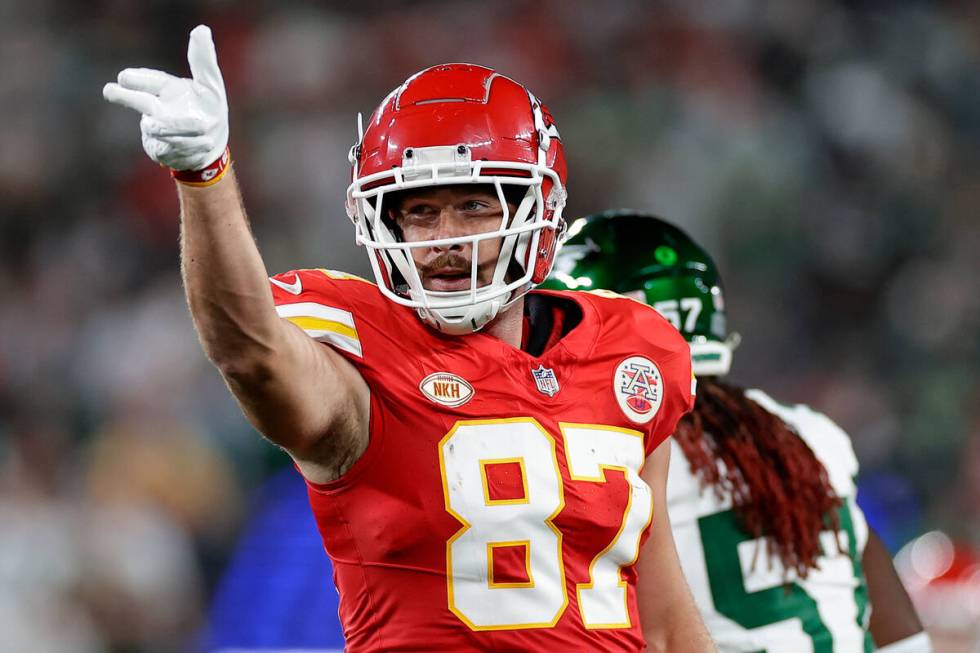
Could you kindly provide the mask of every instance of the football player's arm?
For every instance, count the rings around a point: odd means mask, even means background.
[[[335,479],[365,448],[369,394],[365,383],[355,369],[338,354],[310,339],[297,327],[279,319],[274,306],[266,270],[250,231],[234,172],[229,168],[222,175],[200,176],[200,187],[177,182],[181,206],[182,275],[193,320],[206,354],[221,371],[247,416],[265,436],[289,450],[311,480],[322,482]],[[177,171],[202,171],[223,160],[228,137],[228,117],[224,85],[209,28],[200,25],[191,32],[188,55],[192,79],[180,78],[161,71],[137,68],[121,71],[117,83],[105,85],[104,98],[140,112],[143,148],[154,161]]]
[[[877,650],[904,651],[911,653],[925,653],[931,651],[931,646],[909,597],[894,567],[891,557],[884,544],[874,530],[869,528],[868,539],[862,558],[862,565],[867,579],[871,613],[869,628]]]
[[[648,457],[640,477],[651,487],[654,510],[650,533],[639,554],[637,592],[642,629],[650,652],[695,653],[712,652],[716,650],[701,618],[684,576],[676,550],[666,508],[666,483],[670,453],[670,440],[665,440]]]
[[[370,397],[365,382],[355,368],[331,348],[318,343],[293,324],[277,317],[266,269],[250,232],[233,170],[217,183],[203,188],[177,184],[181,207],[181,270],[194,324],[208,358],[218,367],[249,420],[262,434],[291,452],[309,480],[320,483],[336,479],[363,451],[367,442],[366,428]]]

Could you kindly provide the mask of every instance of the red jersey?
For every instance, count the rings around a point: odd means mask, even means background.
[[[310,502],[334,572],[347,648],[352,653],[372,651],[642,651],[645,647],[637,609],[635,563],[652,517],[651,492],[638,474],[647,456],[674,431],[677,420],[693,405],[693,382],[688,344],[652,307],[607,293],[533,291],[572,302],[581,310],[581,321],[538,357],[483,333],[447,337],[425,326],[412,310],[385,299],[372,282],[327,270],[301,270],[272,278],[277,311],[318,340],[333,347],[358,369],[371,391],[369,443],[364,454],[337,482],[308,485]]]

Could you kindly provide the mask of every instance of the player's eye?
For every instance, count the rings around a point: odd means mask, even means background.
[[[469,199],[464,202],[462,206],[462,210],[470,212],[485,211],[494,209],[496,203],[485,200],[473,199]]]
[[[414,221],[430,219],[436,216],[437,212],[435,208],[429,205],[421,204],[414,205],[410,205],[407,209],[403,210],[402,216],[409,221]]]

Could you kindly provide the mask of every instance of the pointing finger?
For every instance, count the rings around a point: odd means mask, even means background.
[[[157,111],[159,107],[159,101],[155,96],[145,92],[128,89],[121,86],[115,83],[109,83],[104,86],[103,91],[103,96],[108,101],[129,108],[146,115],[151,115]]]
[[[193,79],[220,95],[224,96],[224,84],[217,60],[216,52],[210,28],[205,25],[199,25],[190,32],[188,51],[188,59]]]
[[[177,78],[162,71],[145,68],[127,68],[119,73],[118,78],[118,84],[130,90],[142,91],[158,95],[165,84]]]

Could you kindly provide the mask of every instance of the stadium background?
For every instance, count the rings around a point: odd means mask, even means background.
[[[974,576],[956,587],[974,602],[951,618],[948,601],[924,590],[918,594],[929,619],[943,631],[942,651],[966,650],[980,610],[980,567],[971,567],[980,537],[980,265],[980,4],[973,2],[877,2],[870,0],[607,1],[395,2],[170,2],[5,0],[0,12],[0,649],[62,652],[186,650],[209,621],[207,609],[238,537],[256,506],[257,488],[288,461],[247,427],[217,374],[202,356],[183,301],[177,266],[176,198],[167,175],[141,153],[136,116],[102,101],[99,89],[124,66],[150,66],[186,75],[186,33],[200,21],[213,28],[231,105],[231,145],[255,232],[270,271],[323,266],[370,275],[342,206],[357,111],[366,113],[406,75],[434,63],[464,60],[488,65],[527,84],[554,112],[570,159],[570,218],[614,206],[651,210],[678,222],[715,253],[726,282],[731,326],[743,334],[732,377],[789,401],[807,401],[850,431],[863,468],[860,500],[894,551],[923,533],[941,528],[957,545],[934,534],[920,541],[919,573]]]

